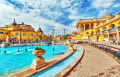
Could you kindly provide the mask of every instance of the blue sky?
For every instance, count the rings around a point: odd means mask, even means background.
[[[2,26],[7,25],[12,23],[14,18],[16,19],[16,22],[20,24],[22,22],[26,23],[24,24],[29,24],[37,30],[39,27],[40,26],[43,30],[45,34],[50,34],[52,33],[52,29],[55,29],[55,35],[58,34],[63,34],[63,30],[64,28],[66,29],[66,33],[72,33],[72,31],[76,31],[76,27],[75,27],[77,23],[80,18],[99,18],[106,14],[113,14],[113,16],[116,12],[120,12],[120,0],[0,0],[0,26]]]

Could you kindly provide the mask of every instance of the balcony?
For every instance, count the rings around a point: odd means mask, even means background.
[[[118,28],[120,32],[120,25]]]
[[[114,20],[115,20],[115,19],[120,17],[120,15],[117,17],[113,16],[104,21],[97,25],[96,26],[98,27],[110,22]]]
[[[109,31],[105,30],[101,32],[104,34],[109,33],[107,32]]]
[[[110,33],[115,32],[118,30],[114,28],[113,29],[109,29],[109,31]]]
[[[95,33],[98,34],[100,34],[100,32]]]

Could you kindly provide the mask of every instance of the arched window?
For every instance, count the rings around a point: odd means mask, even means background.
[[[23,33],[23,36],[27,36],[27,33]]]
[[[89,32],[86,32],[86,34],[89,34]]]
[[[16,33],[15,36],[19,36],[19,33]]]
[[[103,30],[107,30],[106,26],[105,28],[104,26]]]
[[[99,31],[98,29],[97,34],[100,34],[100,30]]]
[[[115,29],[116,28],[115,24],[112,24],[110,27],[110,29]]]
[[[92,31],[91,35],[94,35],[94,32]]]

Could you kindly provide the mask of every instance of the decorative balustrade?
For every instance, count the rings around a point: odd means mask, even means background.
[[[100,34],[100,32],[95,33],[98,34]]]
[[[120,32],[120,25],[118,28]]]
[[[107,32],[109,31],[105,30],[101,32],[104,34],[109,33]]]
[[[116,32],[118,30],[114,28],[113,29],[109,29],[110,34],[112,32]]]
[[[113,16],[104,21],[97,25],[96,26],[98,27],[104,24],[108,23],[108,20],[110,22],[111,21],[119,17],[120,17],[120,13],[118,17]]]

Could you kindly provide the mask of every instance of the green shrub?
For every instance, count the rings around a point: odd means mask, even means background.
[[[70,34],[66,34],[64,37],[64,39],[68,39],[68,38]]]
[[[40,47],[36,47],[35,50],[44,50]]]

